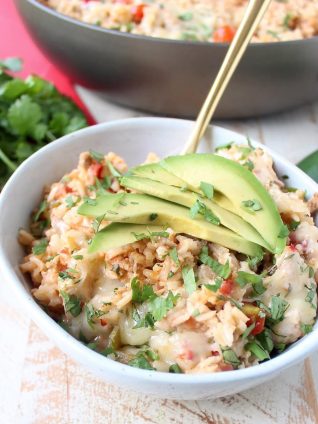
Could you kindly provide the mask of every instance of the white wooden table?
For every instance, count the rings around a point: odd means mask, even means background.
[[[309,359],[285,372],[278,378],[262,386],[233,396],[212,401],[183,402],[166,400],[156,400],[106,384],[95,377],[60,351],[37,327],[11,297],[10,281],[0,281],[0,424],[16,424],[25,423],[44,424],[48,423],[61,424],[166,424],[170,423],[177,424],[310,424],[318,422],[318,352]],[[217,124],[245,134],[266,144],[294,162],[318,148],[318,104],[303,107],[297,110],[275,116],[245,121],[217,122]],[[106,103],[88,91],[80,89],[80,93],[98,122],[143,115],[142,114]]]

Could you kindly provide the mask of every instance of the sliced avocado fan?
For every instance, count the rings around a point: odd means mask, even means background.
[[[118,222],[134,224],[144,224],[144,230],[146,231],[148,225],[160,225],[171,228],[177,233],[184,233],[205,240],[219,244],[228,248],[245,254],[251,256],[257,256],[262,254],[262,250],[260,246],[243,238],[230,230],[220,225],[215,225],[208,222],[200,214],[194,218],[190,218],[189,209],[173,203],[144,194],[120,193],[100,196],[95,201],[85,202],[78,208],[78,213],[82,215],[94,217],[104,217],[104,219],[114,222]]]
[[[217,204],[209,199],[192,192],[184,190],[174,186],[170,186],[157,181],[153,181],[149,179],[138,177],[122,177],[120,183],[122,186],[172,202],[176,203],[189,208],[195,207],[196,201],[206,206],[219,220],[224,227],[228,228],[246,239],[262,246],[269,250],[270,250],[270,246],[265,241],[250,224],[245,221],[239,216],[221,207]]]
[[[202,182],[210,183],[218,191],[227,197],[233,203],[235,210],[232,212],[236,213],[246,221],[250,223],[268,244],[271,251],[277,253],[281,252],[286,244],[286,230],[274,201],[258,179],[254,175],[253,173],[238,163],[220,156],[212,154],[190,154],[181,156],[172,156],[165,159],[159,164],[170,173],[181,179],[191,186],[198,190]]]

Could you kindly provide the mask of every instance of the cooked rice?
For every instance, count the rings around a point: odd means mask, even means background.
[[[163,2],[158,0],[144,1],[137,0],[117,1],[109,0],[97,1],[75,0],[40,0],[45,4],[61,13],[90,24],[96,25],[106,28],[136,34],[163,38],[202,41],[221,41],[225,35],[225,41],[229,41],[239,24],[247,4],[247,0],[167,0]],[[285,41],[312,37],[318,34],[318,3],[314,0],[274,0],[270,6],[259,27],[254,37],[254,42],[266,42]]]

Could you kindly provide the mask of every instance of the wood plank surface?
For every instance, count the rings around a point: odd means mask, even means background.
[[[10,282],[2,280],[0,286],[0,379],[0,424],[44,424],[48,423],[61,424],[165,424],[169,423],[180,424],[313,424],[318,422],[318,407],[317,403],[318,383],[318,352],[303,363],[284,372],[275,380],[258,387],[233,396],[212,401],[183,402],[167,400],[160,400],[124,390],[101,381],[61,352],[37,327],[15,301],[10,290]],[[294,162],[318,148],[318,103],[278,115],[253,120],[220,122],[216,124],[244,133],[266,144]],[[98,122],[143,115],[140,113],[106,103],[86,90],[80,89],[79,91]]]

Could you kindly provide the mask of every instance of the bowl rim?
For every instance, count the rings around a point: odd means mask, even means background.
[[[57,18],[65,21],[76,26],[86,28],[84,29],[95,31],[125,38],[138,40],[146,42],[161,43],[167,44],[201,46],[227,49],[230,44],[221,42],[216,43],[204,41],[182,40],[165,38],[134,34],[116,30],[113,30],[87,23],[56,11],[56,10],[44,4],[37,0],[14,0],[20,2],[24,1],[41,10]],[[260,46],[278,46],[285,45],[294,46],[298,44],[302,44],[305,42],[318,41],[318,35],[305,39],[300,39],[294,40],[251,43],[249,44],[248,49],[256,49]]]
[[[252,379],[258,379],[278,373],[305,358],[318,348],[318,321],[316,321],[314,330],[291,345],[291,348],[267,361],[251,367],[219,373],[177,374],[139,369],[123,364],[108,358],[90,349],[59,326],[35,301],[31,294],[25,290],[17,274],[17,269],[12,268],[6,256],[6,249],[3,243],[3,238],[0,238],[0,266],[5,280],[10,281],[10,286],[28,311],[33,321],[63,350],[87,367],[97,369],[105,375],[110,371],[114,374],[124,376],[147,383],[160,383],[177,385],[192,384],[208,385],[222,383],[232,383]],[[152,125],[188,125],[194,121],[171,118],[148,117],[137,117],[103,123],[88,127],[63,137],[43,147],[23,162],[10,178],[6,184],[0,196],[0,218],[8,195],[23,176],[25,169],[43,155],[47,156],[62,149],[64,145],[75,143],[78,135],[85,136],[93,133],[102,134],[109,129],[126,125],[135,125],[139,126]],[[253,144],[266,150],[273,156],[274,161],[278,161],[284,165],[293,168],[294,174],[299,175],[307,185],[318,191],[318,184],[293,164],[269,148],[254,140],[251,140]],[[217,126],[213,127],[225,133],[242,137],[242,134]]]

